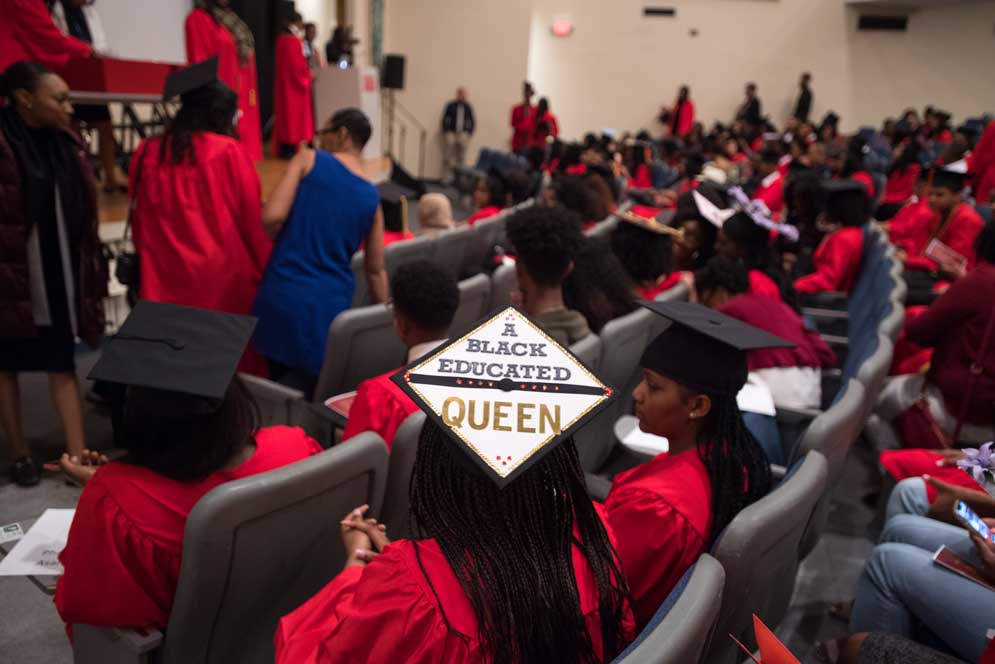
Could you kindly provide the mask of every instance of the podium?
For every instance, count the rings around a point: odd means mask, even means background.
[[[330,65],[319,70],[313,84],[316,112],[316,129],[320,129],[336,111],[346,108],[359,108],[368,118],[372,127],[372,134],[363,151],[363,157],[367,159],[378,158],[383,155],[381,139],[381,104],[378,68],[353,66],[345,69]]]

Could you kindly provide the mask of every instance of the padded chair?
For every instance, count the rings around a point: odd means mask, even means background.
[[[619,221],[617,216],[612,215],[604,220],[599,222],[584,232],[588,237],[596,239],[603,239],[607,241]]]
[[[496,311],[511,305],[511,299],[512,293],[518,289],[517,275],[515,266],[502,264],[494,272],[491,276],[491,297],[489,307],[489,311]]]
[[[583,362],[592,372],[598,373],[600,369],[603,352],[603,344],[599,336],[592,333],[572,344],[569,348],[570,352]]]
[[[273,638],[279,619],[313,596],[341,571],[347,555],[341,543],[339,519],[358,505],[369,504],[373,515],[379,515],[387,476],[387,449],[379,435],[367,432],[346,444],[282,468],[223,484],[209,492],[195,505],[186,523],[179,580],[166,634],[150,629],[144,636],[133,630],[74,625],[74,661],[78,664],[136,663],[154,661],[160,664],[219,664],[233,662],[257,664],[274,661]]]
[[[487,275],[479,274],[459,282],[460,302],[449,330],[451,336],[465,331],[473,324],[479,321],[488,313],[491,297],[491,280]]]
[[[432,259],[433,263],[452,276],[457,279],[460,277],[466,248],[472,236],[472,229],[466,226],[462,226],[444,232],[432,238]]]
[[[772,606],[774,589],[786,580],[795,578],[799,564],[798,547],[805,525],[810,518],[816,502],[824,490],[827,472],[827,461],[819,452],[810,452],[798,467],[774,491],[741,511],[719,536],[711,554],[721,563],[726,575],[723,597],[715,634],[719,636],[711,645],[704,660],[710,664],[731,664],[742,661],[741,650],[727,635],[732,634],[750,648],[755,648],[752,617],[755,613],[774,630],[783,617],[783,608]]]
[[[893,296],[889,296],[890,311],[881,322],[879,326],[879,331],[893,343],[897,340],[903,326],[905,317],[905,311],[903,306],[899,300]],[[894,291],[899,288],[896,284]]]
[[[890,368],[893,355],[893,343],[885,336],[879,333],[876,351],[859,368],[856,377],[865,387],[866,391],[864,402],[864,411],[861,420],[866,420],[874,408]]]
[[[293,422],[292,414],[293,402],[304,400],[304,393],[273,381],[240,372],[239,376],[259,406],[262,417],[261,426],[288,425]]]
[[[384,251],[384,257],[388,276],[392,276],[397,269],[403,265],[419,260],[433,260],[434,246],[435,240],[428,236],[421,236],[413,239],[395,242],[386,247]]]
[[[379,304],[344,311],[337,316],[330,327],[327,339],[323,364],[313,399],[315,403],[321,403],[328,397],[356,389],[360,382],[402,366],[407,358],[407,350],[394,331],[392,313],[385,305]]]
[[[497,215],[482,220],[476,223],[472,228],[465,247],[462,270],[462,274],[471,275],[479,273],[482,269],[484,262],[497,240],[499,233],[503,231],[501,217],[508,212],[503,212]]]
[[[407,417],[396,431],[391,444],[386,487],[380,521],[387,525],[389,537],[393,540],[410,537],[409,521],[408,516],[410,506],[409,489],[420,434],[426,420],[425,412],[418,411]]]
[[[698,560],[684,575],[668,596],[664,603],[631,645],[614,660],[614,664],[695,664],[701,661],[701,656],[711,639],[722,600],[725,572],[717,560],[708,554],[703,554]]]

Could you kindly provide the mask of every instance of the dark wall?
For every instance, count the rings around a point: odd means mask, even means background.
[[[275,26],[275,0],[231,0],[230,6],[242,19],[247,24],[254,35],[256,51],[256,58],[258,73],[258,88],[261,124],[266,135],[266,129],[273,112],[273,87],[274,47],[277,34]]]

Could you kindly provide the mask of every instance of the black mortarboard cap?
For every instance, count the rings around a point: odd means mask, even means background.
[[[746,382],[748,374],[746,350],[766,348],[793,347],[792,343],[758,328],[699,304],[680,302],[642,301],[641,305],[671,321],[671,325],[651,342],[642,355],[641,366],[667,377],[683,385],[708,394],[735,396]]]
[[[179,96],[186,95],[219,81],[218,74],[218,57],[216,56],[170,73],[167,77],[163,93],[163,99],[167,101]]]
[[[104,343],[101,356],[87,378],[137,387],[149,388],[210,399],[223,399],[256,325],[254,317],[149,301],[139,301],[117,333]]]
[[[384,216],[385,229],[397,233],[408,229],[408,217],[407,210],[408,202],[419,197],[416,192],[395,182],[388,181],[377,185],[381,206]]]
[[[954,192],[959,192],[963,190],[966,184],[967,176],[965,170],[958,167],[951,168],[952,165],[934,167],[931,173],[930,180],[930,185],[934,187],[940,187],[949,189]]]
[[[296,19],[297,13],[295,3],[293,0],[278,0],[276,7],[276,12],[277,24],[281,25],[292,22]]]

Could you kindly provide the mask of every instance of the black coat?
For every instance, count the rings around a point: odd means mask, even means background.
[[[443,114],[442,123],[442,129],[444,133],[453,132],[458,130],[456,126],[459,105],[463,105],[464,109],[463,125],[461,131],[472,135],[475,129],[475,120],[472,106],[467,102],[461,102],[457,100],[452,100],[446,106]]]

